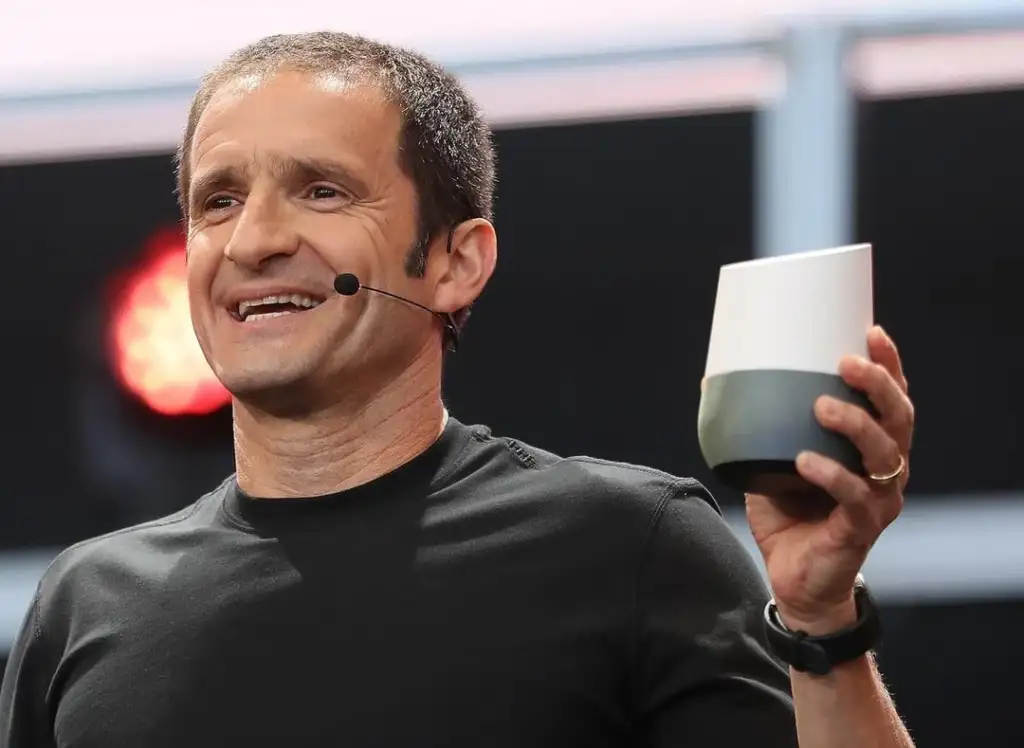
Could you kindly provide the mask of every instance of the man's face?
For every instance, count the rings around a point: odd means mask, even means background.
[[[266,79],[237,81],[218,90],[199,120],[190,154],[188,286],[193,324],[206,357],[222,382],[236,396],[338,383],[357,370],[401,366],[419,351],[435,329],[430,315],[364,292],[348,298],[333,293],[335,275],[352,271],[365,283],[430,304],[426,283],[406,277],[403,263],[417,232],[415,187],[397,163],[401,118],[374,87],[286,71]]]

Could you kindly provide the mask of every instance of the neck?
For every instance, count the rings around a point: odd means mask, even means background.
[[[283,417],[237,400],[234,405],[234,435],[237,479],[240,488],[250,495],[265,498],[308,497],[336,493],[368,482],[397,468],[423,452],[437,440],[447,419],[440,393],[440,359],[439,355],[422,357],[381,386],[379,380],[361,396],[352,394],[344,400],[301,417]]]

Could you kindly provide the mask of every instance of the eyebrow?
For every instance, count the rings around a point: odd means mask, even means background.
[[[189,207],[194,210],[206,196],[214,192],[234,186],[244,182],[248,169],[240,169],[236,166],[224,165],[204,170],[193,176],[188,187]]]
[[[281,181],[301,183],[319,180],[336,181],[354,193],[356,197],[365,196],[369,190],[367,183],[350,166],[329,158],[289,156],[269,156],[268,161],[272,173]]]
[[[336,182],[353,193],[355,198],[364,197],[369,191],[368,183],[350,167],[333,159],[318,157],[299,157],[288,155],[274,155],[265,158],[270,170],[277,180],[287,183],[305,183],[320,180]],[[225,164],[197,173],[190,186],[190,204],[193,209],[207,196],[217,191],[239,187],[250,179],[253,171],[252,165]]]

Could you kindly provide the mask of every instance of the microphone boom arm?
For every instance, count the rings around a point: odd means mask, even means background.
[[[451,313],[439,312],[412,300],[384,290],[362,284],[354,274],[346,273],[338,276],[334,282],[335,290],[341,295],[350,296],[363,289],[400,301],[430,313],[439,319],[450,337],[451,349],[454,353],[458,348],[459,340],[459,331]]]

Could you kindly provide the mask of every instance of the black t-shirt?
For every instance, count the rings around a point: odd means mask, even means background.
[[[581,457],[560,457],[452,420],[433,447],[395,471],[344,493],[307,499],[258,499],[244,495],[233,479],[173,516],[83,542],[64,551],[46,571],[13,651],[0,695],[1,748],[188,748],[261,747],[542,748],[794,746],[797,742],[787,672],[766,653],[761,617],[767,594],[755,566],[699,483],[646,468]]]

